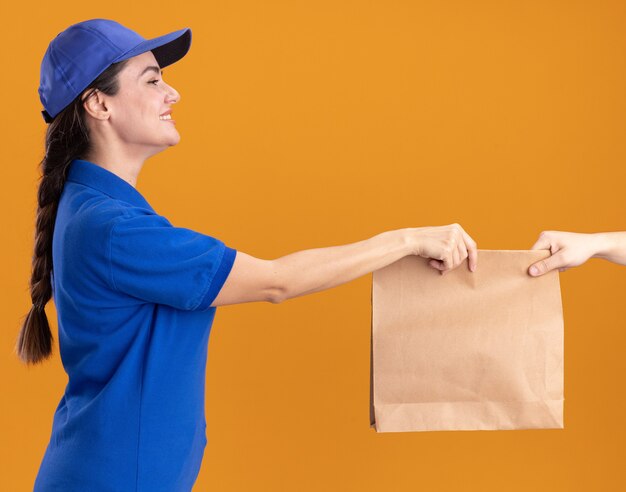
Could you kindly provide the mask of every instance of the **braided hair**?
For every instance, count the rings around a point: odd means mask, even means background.
[[[64,186],[71,161],[85,155],[91,150],[90,145],[89,130],[86,124],[84,102],[97,90],[113,97],[119,90],[118,74],[128,62],[128,59],[111,65],[62,111],[49,121],[45,136],[45,155],[40,163],[42,174],[38,191],[38,202],[30,291],[32,307],[25,317],[16,342],[15,350],[21,361],[27,364],[36,364],[51,356],[53,338],[44,308],[53,295],[51,275],[53,270],[52,257],[52,241],[58,205]]]

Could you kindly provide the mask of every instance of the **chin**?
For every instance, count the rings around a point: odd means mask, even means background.
[[[177,129],[176,134],[176,136],[171,138],[170,145],[176,145],[179,141],[180,143],[180,132],[179,134]]]
[[[179,135],[178,137],[168,139],[167,141],[167,145],[169,146],[173,146],[179,143],[181,139]]]

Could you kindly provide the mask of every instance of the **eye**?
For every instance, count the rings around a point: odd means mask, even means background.
[[[159,80],[158,79],[152,80],[147,83],[154,83],[156,85],[157,82],[158,84]]]

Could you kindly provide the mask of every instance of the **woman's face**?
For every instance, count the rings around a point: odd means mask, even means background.
[[[119,92],[114,96],[106,96],[105,104],[110,112],[109,123],[117,138],[135,152],[147,155],[152,155],[178,143],[180,136],[175,126],[173,112],[170,119],[160,119],[160,115],[171,110],[174,103],[180,101],[180,95],[174,88],[165,83],[161,75],[159,66],[152,52],[148,51],[129,59],[128,63],[118,75],[120,87]]]

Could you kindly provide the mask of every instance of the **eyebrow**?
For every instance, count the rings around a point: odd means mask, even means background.
[[[157,66],[148,66],[139,74],[138,78],[139,78],[149,71],[153,71],[161,74],[161,77],[163,75],[164,71],[162,70]]]

